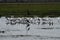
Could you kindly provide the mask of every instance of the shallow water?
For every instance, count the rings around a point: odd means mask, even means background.
[[[43,23],[42,18],[40,18],[41,20],[40,19],[40,24],[31,24],[31,22],[29,28],[31,29],[27,30],[26,25],[27,24],[18,24],[18,23],[14,25],[8,24],[7,26],[6,22],[7,24],[7,19],[5,17],[1,17],[0,20],[0,31],[5,31],[5,33],[0,33],[0,40],[60,40],[60,23],[59,19],[60,21],[59,17],[55,18],[44,18],[47,19],[51,19],[52,21],[51,22],[53,22],[53,25],[49,25],[48,22],[49,22],[51,21],[43,21],[48,23],[44,24],[43,26],[42,21]],[[21,36],[21,35],[25,35],[25,36]],[[29,36],[26,36],[27,34]],[[35,20],[35,22],[36,22],[36,21]],[[4,36],[1,36],[2,35]],[[17,35],[18,35],[18,36],[17,37]],[[20,36],[19,37],[19,35],[20,35]]]

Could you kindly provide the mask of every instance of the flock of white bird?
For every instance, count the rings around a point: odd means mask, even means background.
[[[45,17],[45,18],[33,17],[34,18],[30,17],[25,17],[19,18],[21,17],[16,18],[12,17],[10,18],[5,18],[7,19],[7,23],[5,24],[9,24],[14,25],[18,23],[19,24],[39,24],[37,25],[42,24],[42,25],[45,24],[53,25],[53,18],[49,18]]]

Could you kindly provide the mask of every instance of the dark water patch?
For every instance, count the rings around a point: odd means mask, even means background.
[[[56,29],[60,29],[59,27],[53,27],[51,28],[36,28],[39,29],[49,30]]]
[[[41,37],[38,35],[0,35],[0,37],[14,37],[12,38],[19,37]]]
[[[55,29],[53,28],[40,28],[43,29]]]
[[[36,28],[39,29],[50,30],[55,29],[53,28]]]

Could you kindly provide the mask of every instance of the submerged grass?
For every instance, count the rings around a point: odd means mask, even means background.
[[[39,4],[31,3],[0,3],[0,14],[1,16],[14,15],[18,16],[19,15],[27,16],[28,15],[33,15],[44,16],[51,15],[56,16],[60,16],[60,3],[37,3]]]

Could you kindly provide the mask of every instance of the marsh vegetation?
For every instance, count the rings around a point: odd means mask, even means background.
[[[32,16],[30,15],[34,16],[37,15],[35,16],[45,17],[43,16],[48,16],[53,17],[51,16],[55,17],[60,16],[60,3],[42,3],[36,4],[32,3],[34,4],[28,3],[24,4],[26,3],[0,3],[0,16],[7,16],[11,15],[20,16]]]

